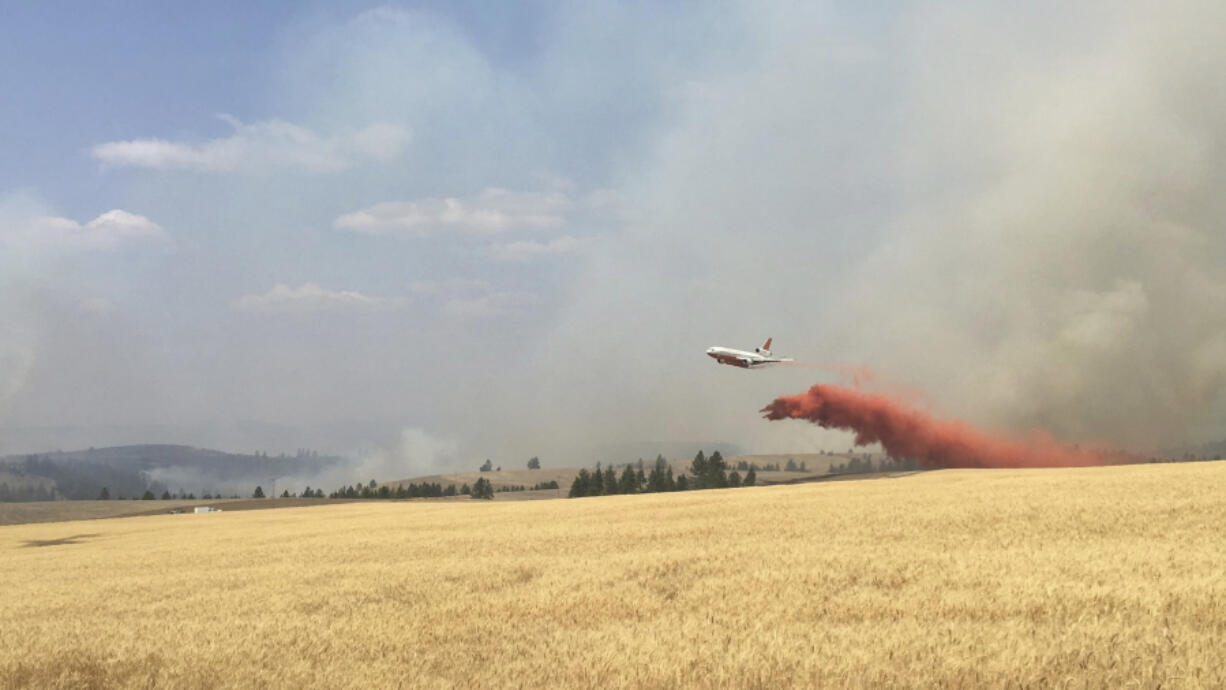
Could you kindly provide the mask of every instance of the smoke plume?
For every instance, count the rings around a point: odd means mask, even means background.
[[[957,420],[938,420],[886,396],[865,393],[831,385],[817,384],[802,394],[779,397],[760,411],[768,420],[803,419],[825,428],[852,431],[857,445],[880,443],[892,458],[915,458],[926,467],[1001,468],[1093,466],[1125,461],[1127,457],[1101,449],[1072,447],[1062,444],[1045,432],[1035,432],[1023,437],[1006,437],[983,431]]]

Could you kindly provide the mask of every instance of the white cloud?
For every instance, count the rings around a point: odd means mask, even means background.
[[[384,310],[403,308],[411,303],[436,305],[441,313],[452,318],[473,319],[512,314],[537,304],[540,299],[533,293],[493,290],[487,282],[476,280],[455,279],[441,282],[413,282],[406,288],[407,296],[376,297],[350,290],[330,290],[310,281],[296,288],[279,282],[265,293],[244,295],[234,301],[234,306],[241,311],[268,313],[305,313]]]
[[[570,236],[561,236],[546,242],[531,240],[492,245],[488,249],[489,255],[496,261],[518,262],[531,260],[539,257],[569,254],[577,252],[584,246],[585,242]]]
[[[267,312],[313,312],[324,311],[365,310],[395,307],[401,300],[368,296],[356,291],[343,290],[339,291],[325,289],[317,284],[308,282],[294,289],[284,283],[278,283],[266,293],[241,296],[234,304],[241,310]]]
[[[161,227],[146,217],[125,211],[116,209],[102,214],[83,225],[77,221],[67,218],[55,216],[39,216],[0,229],[0,237],[7,245],[15,247],[72,251],[104,251],[134,244],[167,241],[167,235]]]
[[[415,201],[385,202],[336,218],[333,224],[334,229],[369,234],[420,237],[444,230],[476,235],[491,235],[517,229],[548,229],[562,226],[571,203],[568,197],[560,192],[515,192],[499,188],[488,188],[470,199],[448,198],[426,198]]]
[[[363,160],[387,161],[399,156],[412,138],[409,130],[401,125],[390,123],[375,123],[359,130],[347,129],[326,137],[304,126],[276,119],[247,124],[224,114],[222,118],[235,129],[233,135],[196,144],[154,139],[139,139],[98,144],[90,150],[94,158],[109,166],[150,168],[160,170],[196,170],[210,172],[261,172],[286,169],[322,173],[346,170]]]

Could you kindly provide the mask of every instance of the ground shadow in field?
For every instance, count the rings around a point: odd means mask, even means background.
[[[91,533],[89,534],[80,534],[57,539],[37,540],[27,540],[23,543],[25,547],[43,547],[82,543],[80,541],[95,538],[102,535],[99,533]]]

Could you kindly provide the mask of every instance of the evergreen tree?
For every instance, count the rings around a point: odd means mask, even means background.
[[[697,488],[701,488],[703,484],[703,479],[707,473],[707,461],[704,453],[701,449],[696,455],[692,462],[690,472],[694,476],[694,480]]]
[[[734,470],[727,476],[727,483],[730,488],[739,488],[742,484],[740,475],[738,471]]]
[[[683,474],[676,477],[675,484],[675,490],[680,491],[685,491],[691,488],[688,482],[687,475]]]
[[[98,497],[98,500],[109,500],[110,496],[108,488],[103,487]],[[7,489],[7,485],[5,485],[4,489]]]
[[[262,499],[266,497],[263,491],[261,486],[257,486],[253,494],[252,498]]]
[[[470,486],[465,482],[460,489],[460,495],[471,495],[471,490]]]
[[[528,461],[527,465],[528,469],[533,470],[540,470],[540,463],[539,458],[534,456]]]
[[[587,493],[584,495],[597,496],[602,494],[605,485],[603,472],[599,463],[598,463],[595,471],[592,475],[587,487]]]
[[[670,464],[666,468],[664,483],[664,491],[674,491],[679,489]]]
[[[151,490],[146,490],[142,496],[140,500],[155,500],[155,496]]]
[[[282,492],[281,498],[291,498],[290,494],[287,489]]]
[[[724,488],[728,486],[728,478],[726,472],[726,463],[719,451],[715,451],[707,461],[707,478],[704,486],[711,488]]]
[[[628,494],[637,493],[638,489],[637,473],[628,464],[623,472],[619,482],[618,491],[623,494]]]
[[[583,468],[579,472],[571,486],[569,494],[570,498],[584,497],[589,495],[589,485],[591,481],[591,476],[587,469]]]
[[[647,478],[646,485],[646,490],[650,492],[660,492],[668,490],[665,478],[665,473],[668,468],[668,464],[661,454],[656,459],[653,468]]]
[[[484,478],[479,478],[473,486],[471,495],[473,499],[479,499],[492,500],[494,496],[493,484]]]
[[[619,491],[619,486],[615,468],[611,466],[605,471],[603,495],[616,495]]]
[[[798,466],[794,460],[795,459],[789,458],[787,462],[785,467],[785,471],[793,472],[798,470]]]
[[[493,465],[491,461],[487,458],[484,464],[481,465],[479,469],[482,472],[488,472],[493,469]]]
[[[164,490],[163,494],[161,496],[161,500],[169,500],[171,499],[171,495],[169,491],[168,490]]]
[[[743,486],[754,486],[756,483],[756,473],[755,468],[751,466],[746,474],[743,482]]]

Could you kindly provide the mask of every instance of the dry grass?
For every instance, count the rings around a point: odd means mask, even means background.
[[[0,527],[0,686],[67,687],[395,687],[775,687],[791,686],[1097,687],[1226,686],[1225,462],[1070,470],[932,472],[900,479],[544,502],[403,502]]]

